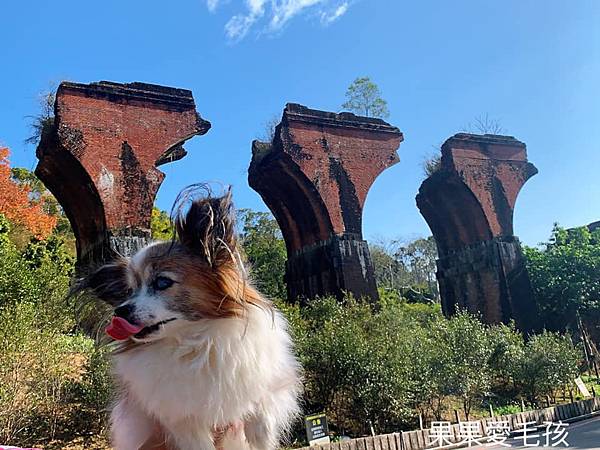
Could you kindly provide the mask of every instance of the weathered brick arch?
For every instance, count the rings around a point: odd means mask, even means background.
[[[345,292],[377,299],[377,291],[368,246],[362,235],[362,210],[369,189],[376,178],[383,170],[399,161],[396,151],[402,139],[401,131],[379,119],[358,117],[350,113],[339,114],[314,110],[295,104],[287,104],[281,122],[277,127],[271,143],[254,142],[252,161],[249,170],[249,185],[259,193],[278,221],[285,240],[288,254],[286,280],[290,298],[309,299],[319,295],[334,295],[341,298]]]
[[[439,171],[430,178],[431,182],[424,184],[419,192],[422,196],[419,208],[426,219],[436,240],[440,252],[445,254],[449,252],[475,243],[489,240],[493,237],[484,211],[476,197],[470,189],[457,174],[451,172]]]
[[[253,178],[253,188],[259,192],[268,190],[270,194],[263,197],[264,201],[272,212],[281,228],[286,230],[284,237],[288,254],[297,251],[303,248],[328,239],[333,233],[333,226],[327,212],[327,208],[316,190],[310,188],[310,181],[289,155],[283,154],[271,161],[265,161],[262,166],[261,176]],[[270,145],[256,141],[253,141],[253,165],[261,164],[262,155],[269,154]]]
[[[417,205],[431,229],[437,244],[439,257],[437,274],[444,313],[448,315],[454,314],[458,307],[481,313],[487,323],[509,322],[512,318],[523,331],[534,331],[539,325],[531,288],[519,242],[513,232],[513,212],[517,196],[524,183],[538,171],[527,159],[526,145],[510,136],[478,135],[460,133],[447,140],[442,147],[440,168],[423,182],[416,199]]]
[[[37,152],[39,162],[35,172],[59,201],[70,221],[77,240],[78,261],[80,266],[112,258],[115,253],[129,255],[148,242],[152,207],[158,190],[165,176],[156,166],[183,158],[187,154],[182,145],[190,137],[208,132],[211,125],[197,114],[191,91],[141,83],[122,84],[103,81],[87,85],[67,82],[61,83],[56,94],[54,122],[45,127]]]

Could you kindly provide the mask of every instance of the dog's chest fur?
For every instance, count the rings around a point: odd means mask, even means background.
[[[142,346],[116,355],[115,367],[117,376],[123,384],[124,394],[136,401],[147,413],[164,423],[193,418],[195,422],[209,427],[226,425],[244,419],[279,390],[290,389],[290,384],[297,382],[297,364],[291,352],[291,345],[285,322],[278,313],[250,307],[246,317],[199,321],[184,328],[176,337],[157,342],[146,347]]]

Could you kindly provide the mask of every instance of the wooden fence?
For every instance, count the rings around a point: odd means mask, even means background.
[[[588,399],[543,409],[508,415],[499,416],[479,420],[481,429],[485,431],[486,425],[493,421],[506,421],[510,424],[511,430],[518,430],[526,422],[542,425],[546,422],[568,422],[574,419],[584,417],[600,410],[600,396]],[[429,429],[425,429],[360,438],[334,443],[303,448],[299,450],[422,450],[427,448],[431,442]],[[464,440],[459,434],[459,428],[458,424],[451,425],[452,435],[447,441],[458,444]]]

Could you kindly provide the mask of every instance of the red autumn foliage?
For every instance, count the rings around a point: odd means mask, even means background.
[[[57,218],[45,213],[40,202],[36,201],[30,199],[30,189],[26,186],[16,183],[11,177],[11,171],[9,157],[10,153],[9,149],[0,147],[0,214],[2,214],[10,221],[24,227],[32,233],[37,239],[45,239],[51,234],[57,222]]]

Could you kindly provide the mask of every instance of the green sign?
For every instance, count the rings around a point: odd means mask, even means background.
[[[305,424],[307,436],[310,445],[326,443],[330,442],[327,421],[325,414],[321,413],[305,417]]]

